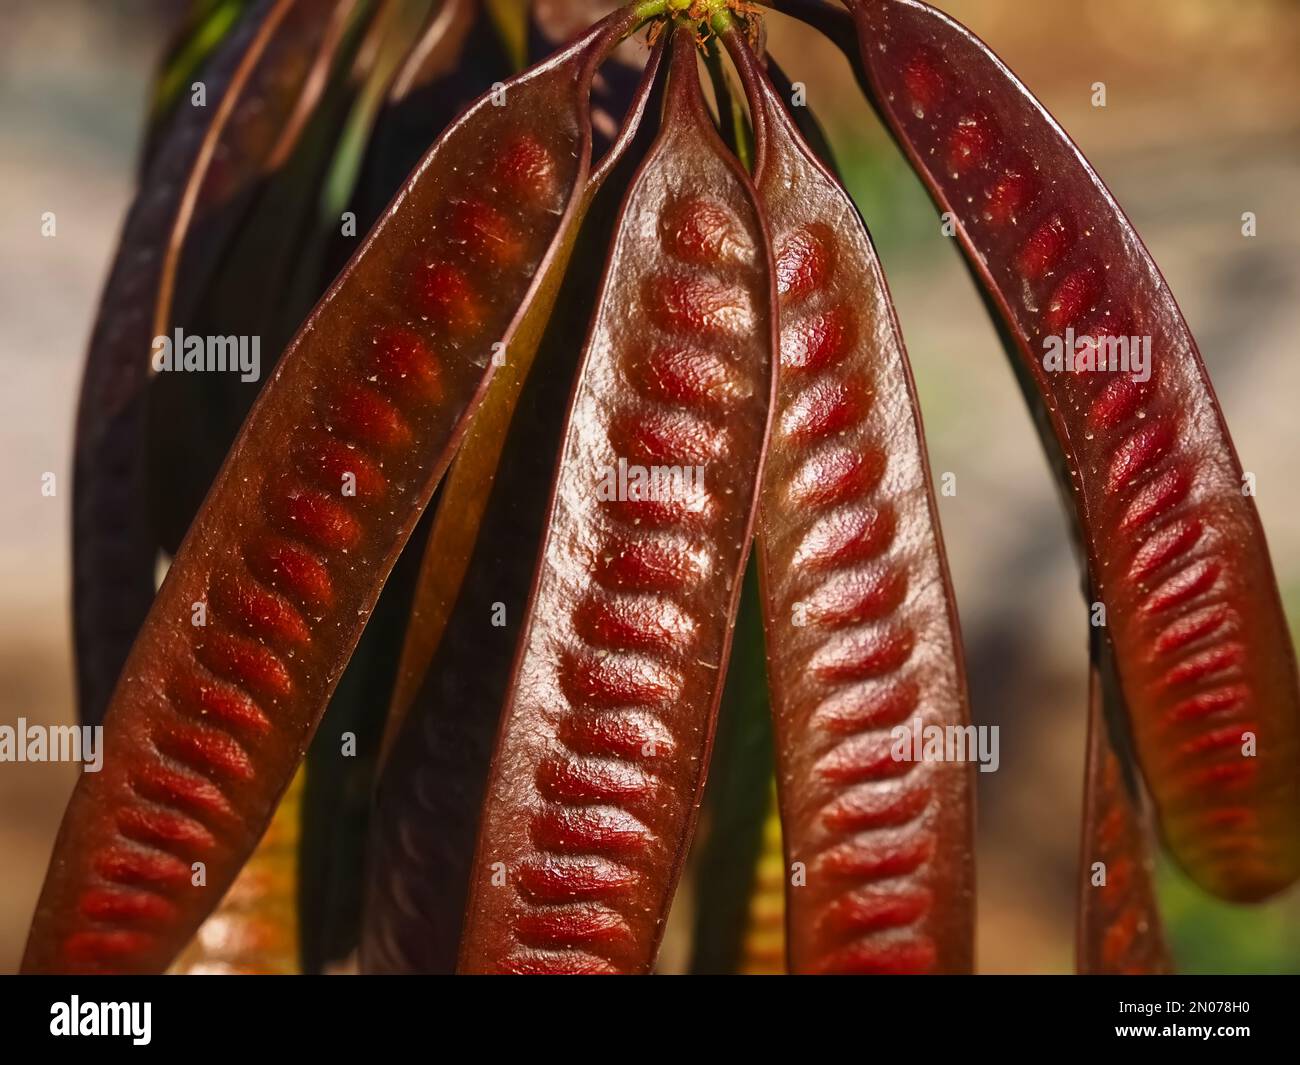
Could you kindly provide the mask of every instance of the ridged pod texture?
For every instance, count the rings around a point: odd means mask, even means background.
[[[645,77],[625,109],[621,134],[588,179],[582,226],[536,352],[537,371],[529,372],[530,349],[516,343],[514,356],[494,379],[442,487],[407,625],[398,680],[391,699],[380,779],[375,792],[367,864],[367,894],[359,955],[362,973],[446,973],[456,969],[463,915],[486,780],[533,578],[558,450],[582,347],[573,341],[587,332],[620,200],[655,131],[641,127],[664,49],[653,50]]]
[[[1100,676],[1094,668],[1091,677],[1079,894],[1078,971],[1083,974],[1137,975],[1170,973],[1171,969],[1156,901],[1147,819],[1142,800],[1129,780],[1109,735]]]
[[[701,101],[691,31],[677,31],[663,128],[626,197],[568,417],[541,558],[489,781],[461,950],[462,972],[643,973],[651,966],[698,805],[750,535],[769,410],[775,341],[768,241],[748,179],[718,139]],[[625,468],[703,468],[703,482],[677,478],[647,491],[617,475]]]
[[[388,750],[424,679],[455,604],[478,536],[491,488],[498,473],[505,439],[536,352],[518,344],[506,364],[495,376],[443,483],[425,551],[402,649],[386,727],[384,749]],[[656,47],[640,82],[615,98],[623,122],[616,139],[601,156],[583,194],[583,217],[615,167],[630,165],[621,161],[638,132],[664,51]],[[585,221],[581,244],[574,252],[575,269],[566,274],[565,285],[572,285],[575,275],[583,271],[582,259],[594,258],[598,267],[603,248],[593,250],[595,220]],[[547,322],[547,331],[557,329],[556,318],[568,313],[558,309]],[[608,86],[603,94],[608,103],[612,95]],[[609,63],[600,69],[603,80]]]
[[[914,760],[910,741],[898,758],[896,728],[925,739],[927,729],[964,729],[969,723],[961,647],[911,377],[889,296],[866,230],[846,193],[813,156],[746,48],[733,38],[731,47],[748,79],[752,109],[759,111],[757,187],[773,233],[781,319],[780,385],[758,524],[781,805],[790,875],[787,891],[790,965],[794,972],[968,972],[973,963],[973,769],[969,760]]]
[[[440,477],[489,371],[494,344],[508,340],[541,266],[572,215],[571,205],[588,169],[586,98],[594,63],[628,27],[627,19],[598,27],[569,50],[507,84],[504,108],[485,97],[443,136],[296,337],[260,397],[165,581],[125,668],[107,715],[103,771],[82,775],[63,821],[23,962],[26,971],[161,971],[215,905],[257,842],[295,769],[393,563]]]
[[[1258,516],[1196,346],[1167,285],[1132,227],[1088,163],[1032,95],[982,43],[950,19],[916,0],[858,0],[849,4],[858,24],[861,58],[874,100],[943,210],[954,212],[962,245],[1018,343],[1022,370],[1041,398],[1069,473],[1095,595],[1106,606],[1106,626],[1128,709],[1136,752],[1170,850],[1199,884],[1226,898],[1251,901],[1276,892],[1300,875],[1300,721],[1295,661]],[[1119,351],[1104,338],[1150,338],[1150,380],[1120,369],[1046,369],[1043,358],[1050,337],[1065,341],[1067,328],[1077,337],[1101,338],[1104,359]]]

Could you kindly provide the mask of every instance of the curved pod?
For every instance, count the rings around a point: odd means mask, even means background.
[[[782,813],[788,863],[802,863],[807,883],[787,888],[790,964],[793,972],[961,972],[973,965],[973,768],[970,761],[913,760],[925,737],[970,726],[961,645],[911,374],[886,286],[867,232],[850,199],[805,143],[745,43],[732,33],[727,42],[746,82],[756,129],[756,184],[773,233],[781,315],[780,386],[760,512],[760,554]],[[896,744],[900,728],[919,742]]]
[[[636,21],[625,13],[604,22],[556,58],[506,83],[504,107],[485,96],[442,136],[295,338],[259,398],[155,600],[108,710],[103,771],[82,775],[63,820],[23,961],[25,971],[161,971],[220,897],[258,840],[306,747],[389,571],[444,469],[492,374],[493,346],[526,333],[553,298],[555,269],[570,243],[589,163],[588,91],[595,66]],[[485,202],[519,234],[520,255],[509,264],[481,262],[481,246],[456,239],[458,214]],[[534,128],[538,112],[551,116],[544,129]]]
[[[863,67],[875,103],[942,210],[952,213],[975,273],[1016,340],[1019,373],[1043,405],[1068,475],[1095,598],[1106,605],[1107,635],[1114,652],[1136,750],[1166,840],[1176,858],[1202,886],[1230,900],[1259,900],[1300,876],[1300,709],[1295,660],[1259,519],[1197,347],[1162,275],[1100,178],[1044,108],[986,46],[957,23],[917,0],[852,0]],[[1060,370],[1045,355],[1075,339],[1082,359]],[[1144,379],[1141,350],[1149,338],[1149,379]],[[1128,363],[1117,338],[1128,340]]]
[[[699,91],[692,30],[677,29],[663,128],[627,195],[568,416],[545,538],[492,768],[472,876],[459,968],[473,972],[645,972],[651,967],[698,808],[751,532],[770,407],[775,346],[774,293],[768,239],[748,178],[716,135]],[[703,481],[670,478],[651,488],[634,470],[701,468]]]

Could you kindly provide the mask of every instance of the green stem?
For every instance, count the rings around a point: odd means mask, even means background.
[[[697,0],[645,0],[635,8],[636,17],[643,23],[652,19],[666,15],[678,17],[688,16],[691,9],[697,6]],[[715,34],[725,32],[732,24],[733,20],[729,10],[729,0],[703,0],[704,17],[698,21],[708,21]]]

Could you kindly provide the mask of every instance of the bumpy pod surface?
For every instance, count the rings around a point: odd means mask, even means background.
[[[520,351],[517,345],[510,359],[497,371],[456,455],[441,490],[420,571],[387,721],[384,748],[388,750],[423,682],[461,588],[500,462],[505,439],[534,357],[532,349]],[[616,103],[623,118],[619,132],[594,168],[583,195],[583,214],[623,156],[640,128],[662,58],[663,47],[655,48],[639,81],[617,95],[607,88],[601,96],[606,104]]]
[[[527,317],[547,305],[556,249],[568,243],[589,162],[588,92],[595,66],[634,23],[622,14],[594,28],[571,48],[506,84],[504,108],[485,96],[442,136],[295,338],[255,406],[156,598],[108,709],[103,770],[80,779],[61,827],[23,962],[26,971],[160,971],[221,897],[256,843],[305,748],[389,571],[428,499],[490,377],[495,344],[508,345]]]
[[[677,30],[663,128],[626,198],[568,416],[543,547],[489,781],[462,940],[460,969],[472,972],[645,972],[653,961],[699,802],[752,525],[768,423],[775,353],[774,289],[768,238],[747,176],[719,139],[699,93],[692,30]],[[675,469],[679,474],[649,485],[634,472]]]
[[[927,737],[955,735],[970,723],[961,647],[910,370],[882,273],[864,225],[844,190],[809,149],[747,47],[733,33],[727,41],[747,83],[756,132],[756,184],[773,233],[781,320],[780,384],[759,520],[760,551],[781,805],[788,861],[806,868],[806,882],[787,888],[790,965],[794,972],[968,972],[973,964],[972,764],[940,757]],[[896,728],[917,739],[899,746]]]
[[[501,713],[531,587],[572,382],[599,287],[604,261],[626,184],[646,152],[656,124],[640,129],[653,89],[662,104],[656,73],[663,49],[653,51],[645,79],[633,97],[621,137],[592,173],[587,194],[591,202],[531,370],[517,357],[497,374],[441,490],[403,644],[401,670],[392,698],[368,847],[366,904],[358,958],[363,972],[446,973],[455,970],[482,800]]]
[[[1137,755],[1171,853],[1203,887],[1228,899],[1254,900],[1282,889],[1300,875],[1300,709],[1294,656],[1258,515],[1194,340],[1157,266],[1099,177],[1045,109],[985,45],[957,23],[917,0],[852,0],[862,68],[874,102],[942,210],[951,212],[974,271],[1016,342],[1019,375],[1046,412],[1051,441],[1064,463],[1088,562],[1092,598],[1106,607],[1106,631],[1117,665]],[[1122,363],[1117,338],[1128,338],[1131,354],[1150,338],[1149,380],[1137,362]],[[1075,369],[1056,369],[1045,356],[1057,342],[1067,351],[1078,345]]]

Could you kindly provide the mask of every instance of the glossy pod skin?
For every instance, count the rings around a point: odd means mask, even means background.
[[[650,969],[695,820],[750,537],[772,397],[776,328],[768,236],[747,176],[716,135],[699,90],[692,28],[676,29],[663,127],[626,198],[569,412],[545,536],[490,776],[472,877],[459,963],[461,972],[636,973]],[[617,469],[620,459],[632,466],[704,466],[704,485],[681,484],[655,498],[600,498],[601,470]]]
[[[1128,773],[1112,741],[1105,708],[1105,687],[1098,667],[1090,670],[1088,730],[1077,924],[1077,971],[1082,974],[1131,975],[1168,973],[1172,971],[1156,901],[1147,817],[1133,774]]]
[[[394,687],[367,846],[367,885],[358,959],[364,973],[451,973],[456,969],[465,905],[487,776],[529,596],[572,384],[600,284],[604,261],[623,193],[658,128],[641,120],[649,107],[656,118],[662,102],[662,78],[655,77],[663,49],[656,48],[613,153],[604,156],[591,177],[586,194],[591,201],[530,373],[519,360],[508,362],[495,378],[441,490],[402,650],[403,675]]]
[[[532,350],[516,354],[499,368],[455,458],[442,487],[422,562],[385,728],[384,749],[388,751],[426,675],[460,591],[479,532],[509,426],[532,363]],[[582,200],[585,210],[623,156],[640,125],[663,51],[656,47],[642,75],[629,90],[621,80],[618,92],[608,86],[599,94],[593,91],[592,106],[616,104],[625,118],[615,139],[609,144],[593,170]],[[597,80],[604,77],[612,60],[597,73]]]
[[[256,179],[283,140],[284,123],[297,105],[314,51],[337,23],[328,17],[332,8],[351,8],[354,0],[267,0],[252,7],[202,71],[210,107],[180,106],[153,148],[143,192],[133,204],[95,324],[79,399],[74,456],[73,593],[79,711],[84,722],[100,723],[123,663],[153,599],[157,547],[146,507],[146,394],[151,375],[150,354],[153,337],[168,330],[172,285],[181,249],[194,231]]]
[[[389,747],[418,691],[439,642],[470,556],[499,453],[495,446],[504,430],[485,441],[486,426],[502,422],[491,411],[507,405],[496,396],[516,394],[515,382],[524,376],[517,357],[501,367],[453,462],[441,490],[421,564],[410,617],[404,636],[384,734],[384,750]],[[384,171],[393,166],[401,168],[410,145],[418,142],[435,126],[437,113],[470,82],[469,71],[482,72],[508,63],[481,0],[445,0],[432,15],[428,25],[395,78],[377,133],[372,167],[382,188]]]
[[[28,942],[24,971],[161,971],[220,898],[264,829],[302,754],[388,573],[443,470],[491,374],[493,345],[523,334],[552,297],[556,260],[567,246],[590,157],[586,104],[592,70],[636,20],[621,14],[595,28],[570,49],[507,84],[507,108],[485,97],[443,135],[296,337],[255,406],[168,575],[129,658],[107,714],[103,771],[82,776],[66,812]],[[515,239],[489,242],[474,236],[484,219]],[[194,886],[196,862],[203,862],[206,885]],[[539,112],[552,118],[542,130],[531,119]]]
[[[1197,348],[1163,277],[1109,191],[1055,121],[987,47],[957,23],[917,0],[850,0],[866,82],[874,102],[942,210],[952,213],[972,268],[1016,343],[1019,375],[1045,410],[1052,446],[1063,462],[1088,562],[1092,599],[1106,607],[1106,630],[1115,658],[1138,759],[1166,841],[1177,860],[1202,887],[1232,901],[1256,901],[1280,890],[1300,876],[1300,709],[1295,660],[1259,519]],[[1057,371],[1044,366],[1045,341],[1071,329],[1076,337],[1150,337],[1152,377],[1145,383],[1122,371]]]
[[[973,766],[970,761],[898,760],[892,730],[961,727],[970,724],[961,644],[911,374],[884,279],[865,228],[847,194],[808,148],[745,42],[734,32],[725,39],[746,84],[755,130],[755,182],[773,234],[781,316],[780,386],[759,519],[759,553],[787,864],[803,863],[807,883],[786,888],[791,972],[968,972],[973,967]]]

